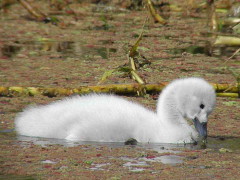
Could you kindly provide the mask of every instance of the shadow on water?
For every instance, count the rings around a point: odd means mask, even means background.
[[[203,54],[209,56],[215,56],[219,57],[224,56],[231,56],[237,49],[238,51],[238,47],[234,47],[220,46],[212,46],[209,42],[205,42],[205,45],[200,46],[196,45],[191,45],[187,47],[183,48],[178,48],[168,49],[164,50],[169,54],[174,55],[182,55],[186,53],[193,54]]]
[[[59,41],[43,40],[41,41],[25,41],[21,42],[17,41],[7,44],[4,44],[2,48],[1,47],[1,52],[0,54],[9,58],[13,57],[25,50],[26,50],[32,54],[37,54],[41,52],[49,52],[60,53],[63,58],[70,57],[79,58],[89,60],[94,57],[100,57],[104,59],[108,59],[110,55],[110,53],[114,53],[117,52],[117,48],[108,48],[102,45],[97,46],[85,45],[81,42],[67,41]]]
[[[14,56],[20,51],[21,47],[14,45],[3,45],[3,47],[1,49],[2,55],[7,57],[11,57],[10,58]]]
[[[193,45],[191,46],[189,46],[185,48],[177,48],[169,49],[166,51],[170,54],[174,55],[186,53],[195,54],[204,54],[209,55],[209,53],[206,48],[206,47],[199,46]]]

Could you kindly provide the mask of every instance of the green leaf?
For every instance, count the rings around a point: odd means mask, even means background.
[[[130,50],[129,51],[129,57],[133,57],[132,58],[136,55],[139,44],[142,39],[143,31],[142,32],[139,36],[137,40]]]
[[[101,79],[98,84],[99,84],[105,81],[108,77],[112,75],[114,71],[117,71],[114,69],[106,71],[105,71]]]
[[[84,162],[89,165],[90,165],[94,162],[91,160],[87,161]]]

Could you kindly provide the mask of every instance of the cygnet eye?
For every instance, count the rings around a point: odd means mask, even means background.
[[[201,104],[200,107],[202,109],[204,109],[205,105],[203,104]]]

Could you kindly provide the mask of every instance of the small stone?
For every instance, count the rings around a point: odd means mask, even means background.
[[[129,138],[127,141],[126,140],[124,144],[127,145],[137,145],[137,140],[133,138]]]

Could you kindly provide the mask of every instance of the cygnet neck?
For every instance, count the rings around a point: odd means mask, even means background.
[[[162,91],[162,92],[159,97],[157,105],[157,114],[161,122],[166,123],[164,122],[169,123],[173,125],[179,125],[179,123],[183,124],[187,123],[180,111],[178,102],[179,94],[177,91],[178,84],[175,83],[170,85]]]

